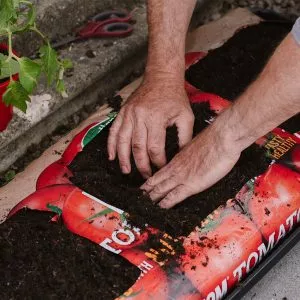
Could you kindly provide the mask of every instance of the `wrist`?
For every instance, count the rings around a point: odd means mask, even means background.
[[[184,83],[185,77],[185,63],[184,54],[179,56],[168,57],[167,54],[159,56],[157,55],[151,55],[149,54],[147,63],[145,71],[145,77],[153,78],[157,78],[165,80],[169,79]]]
[[[184,87],[184,72],[177,70],[170,70],[163,67],[153,66],[147,66],[144,75],[144,83],[150,84],[154,83],[163,85],[166,84],[178,87]]]
[[[245,125],[239,113],[235,110],[234,106],[231,106],[222,113],[221,115],[217,117],[215,121],[211,126],[219,141],[220,146],[225,153],[231,153],[235,155],[240,153],[252,144],[260,137],[255,135],[255,131]]]

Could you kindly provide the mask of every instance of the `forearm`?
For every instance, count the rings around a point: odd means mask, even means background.
[[[184,80],[185,64],[184,56],[185,54],[185,40],[190,20],[197,0],[187,0],[183,1],[173,0],[148,0],[148,14],[149,36],[148,58],[145,76],[158,76],[161,74],[167,73],[170,78],[174,77],[180,80]]]
[[[240,97],[233,105],[217,118],[215,126],[218,132],[223,132],[225,144],[235,144],[237,149],[244,149],[271,130],[300,111],[300,47],[290,33],[275,52],[273,56],[259,77]]]

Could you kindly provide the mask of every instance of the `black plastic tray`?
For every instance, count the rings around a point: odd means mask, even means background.
[[[300,240],[300,228],[299,226],[276,246],[270,254],[249,274],[247,278],[246,278],[240,283],[238,285],[226,298],[226,300],[239,300],[269,271],[279,262],[281,258],[285,256]]]

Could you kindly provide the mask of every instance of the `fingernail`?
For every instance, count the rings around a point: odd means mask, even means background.
[[[130,173],[130,169],[126,166],[123,166],[122,168],[122,172],[125,174],[129,174]]]
[[[165,209],[167,209],[167,207],[166,203],[162,202],[159,203],[160,208]]]
[[[147,188],[149,188],[147,184],[147,181],[139,188],[147,192]]]

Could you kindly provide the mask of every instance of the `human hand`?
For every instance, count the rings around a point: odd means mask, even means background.
[[[183,81],[169,77],[165,75],[161,77],[155,77],[151,76],[151,79],[145,79],[142,84],[122,108],[110,129],[108,141],[108,149],[109,159],[113,160],[118,156],[121,169],[123,173],[127,174],[131,172],[130,156],[132,150],[136,166],[144,178],[149,178],[152,174],[150,163],[151,162],[159,168],[163,167],[166,163],[165,145],[166,135],[166,128],[175,124],[178,130],[179,146],[182,147],[188,143],[192,138],[194,118],[184,87]]]
[[[238,160],[242,149],[222,136],[222,130],[212,124],[196,137],[173,158],[170,163],[160,170],[152,177],[148,179],[141,189],[148,193],[151,199],[163,208],[170,208],[184,200],[188,197],[198,193],[210,187],[226,175],[231,170]]]

